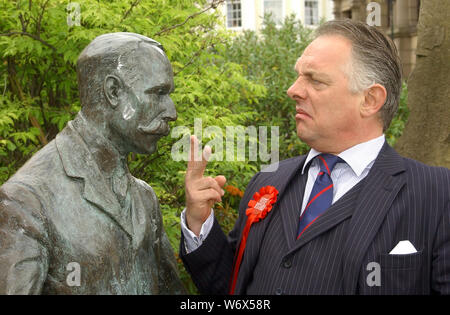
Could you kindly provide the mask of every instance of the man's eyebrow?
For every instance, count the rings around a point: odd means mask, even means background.
[[[309,77],[313,77],[326,80],[331,80],[330,76],[327,74],[322,72],[318,72],[313,70],[307,70],[302,73],[305,76]]]
[[[171,84],[162,83],[162,84],[157,85],[152,87],[145,90],[145,93],[150,94],[158,92],[162,90],[164,90],[165,93],[169,93],[173,91],[173,88]]]

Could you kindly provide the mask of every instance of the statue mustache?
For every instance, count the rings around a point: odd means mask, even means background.
[[[150,124],[142,124],[138,126],[138,130],[143,133],[148,134],[162,134],[167,135],[169,131],[169,127],[167,123],[162,120],[158,120],[154,119]]]

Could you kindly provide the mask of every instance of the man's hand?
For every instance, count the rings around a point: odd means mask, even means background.
[[[191,231],[198,236],[200,232],[202,225],[210,215],[211,209],[215,202],[220,202],[224,192],[222,188],[226,182],[226,178],[221,175],[214,178],[203,176],[211,152],[211,148],[206,146],[203,152],[201,161],[194,160],[198,150],[198,140],[195,135],[190,137],[190,149],[189,158],[185,180],[186,202],[186,224]]]

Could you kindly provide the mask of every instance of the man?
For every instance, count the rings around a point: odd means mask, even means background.
[[[276,172],[256,174],[249,183],[239,208],[239,218],[227,239],[211,212],[211,205],[221,199],[225,177],[203,178],[207,157],[200,162],[189,161],[186,177],[186,209],[182,216],[182,237],[180,253],[186,267],[201,292],[217,294],[231,293],[238,294],[450,294],[450,218],[449,197],[450,173],[448,169],[428,166],[400,156],[386,143],[384,135],[397,109],[401,88],[401,68],[395,45],[377,29],[358,22],[346,20],[328,22],[318,28],[316,38],[306,49],[295,65],[298,77],[286,93],[296,102],[295,115],[298,137],[312,148],[309,154],[281,161]],[[193,138],[190,145],[196,147],[197,140]]]
[[[99,36],[86,47],[78,58],[77,69],[82,110],[48,145],[38,152],[12,177],[0,189],[0,294],[168,294],[183,293],[184,289],[177,275],[177,268],[173,251],[163,228],[157,197],[150,186],[130,174],[127,165],[128,152],[147,154],[155,152],[158,139],[169,133],[168,122],[177,119],[175,107],[169,95],[174,89],[172,69],[161,45],[152,39],[134,33],[114,33]]]

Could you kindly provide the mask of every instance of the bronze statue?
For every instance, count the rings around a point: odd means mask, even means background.
[[[152,39],[134,33],[114,33],[98,36],[80,54],[77,64],[81,111],[51,142],[39,151],[0,188],[0,294],[177,294],[185,292],[177,273],[175,257],[163,227],[157,197],[149,185],[131,175],[127,166],[127,155],[131,152],[149,154],[155,151],[158,139],[169,133],[168,121],[177,120],[176,109],[169,95],[174,89],[172,68],[160,44]]]

